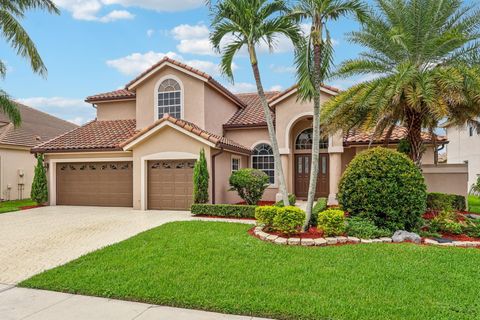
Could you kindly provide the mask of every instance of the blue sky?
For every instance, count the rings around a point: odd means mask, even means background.
[[[48,69],[48,75],[46,79],[32,73],[25,60],[16,56],[14,52],[3,40],[0,44],[1,59],[8,64],[8,76],[0,83],[0,87],[13,97],[26,104],[70,121],[80,124],[95,118],[95,109],[83,102],[86,96],[120,88],[140,72],[160,59],[166,54],[209,73],[233,91],[240,92],[255,91],[248,58],[240,56],[235,60],[235,85],[231,84],[220,75],[217,68],[219,58],[212,51],[208,43],[209,13],[202,0],[54,0],[63,12],[59,17],[40,12],[29,12],[22,23],[36,44]],[[280,40],[275,53],[260,49],[260,63],[265,89],[286,89],[295,82],[292,51],[288,42]],[[352,19],[343,19],[329,26],[335,42],[335,63],[357,56],[361,49],[347,42],[344,34],[359,27]],[[344,88],[352,84],[353,80],[333,80],[329,84]]]

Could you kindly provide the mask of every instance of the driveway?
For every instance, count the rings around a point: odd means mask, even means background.
[[[168,222],[192,219],[189,212],[145,211],[135,211],[129,208],[78,207],[65,206],[54,206],[50,207],[43,207],[24,211],[0,214],[0,283],[7,284],[15,284],[45,270],[58,266],[100,248],[126,239],[144,231]]]

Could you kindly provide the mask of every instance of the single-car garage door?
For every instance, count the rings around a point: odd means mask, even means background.
[[[185,210],[189,209],[193,201],[193,168],[196,160],[185,160],[165,161],[162,160],[158,161],[148,161],[148,184],[147,188],[148,192],[148,209],[169,210]]]
[[[133,171],[132,162],[86,162],[84,163],[57,163],[56,168],[56,187],[57,205],[99,206],[132,207],[133,203]]]

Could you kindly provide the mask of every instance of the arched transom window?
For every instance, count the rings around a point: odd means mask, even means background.
[[[164,114],[168,114],[176,118],[181,118],[182,114],[181,95],[182,95],[181,88],[178,82],[173,79],[167,79],[162,81],[158,89],[158,119],[163,118]]]
[[[298,136],[295,142],[295,149],[298,150],[305,150],[312,149],[313,141],[313,130],[312,128],[308,128],[301,132]],[[320,149],[324,149],[328,148],[328,139],[325,139],[321,138],[320,141]]]
[[[275,169],[273,153],[271,146],[265,143],[261,143],[256,146],[253,151],[252,158],[252,168],[261,170],[266,173],[269,177],[270,184],[275,184]]]

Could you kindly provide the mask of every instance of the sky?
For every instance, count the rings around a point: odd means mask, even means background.
[[[87,96],[123,88],[130,80],[166,55],[208,73],[234,92],[251,92],[256,90],[248,57],[240,54],[234,61],[235,82],[231,83],[221,75],[218,68],[219,56],[214,53],[208,40],[209,32],[210,14],[203,0],[53,0],[61,10],[60,16],[37,11],[30,12],[22,19],[22,24],[36,44],[48,70],[48,76],[44,78],[32,72],[26,60],[16,55],[14,50],[0,38],[0,57],[7,65],[7,77],[0,81],[0,88],[6,91],[13,98],[25,104],[77,124],[83,124],[95,118],[95,108],[83,101]],[[293,49],[287,40],[279,38],[274,53],[263,47],[259,48],[259,62],[264,87],[268,90],[283,90],[295,83],[295,70],[293,66]],[[359,28],[353,19],[344,18],[329,25],[335,48],[335,64],[356,56],[363,49],[348,42],[346,34]],[[344,89],[353,84],[355,79],[332,79],[328,84]]]

